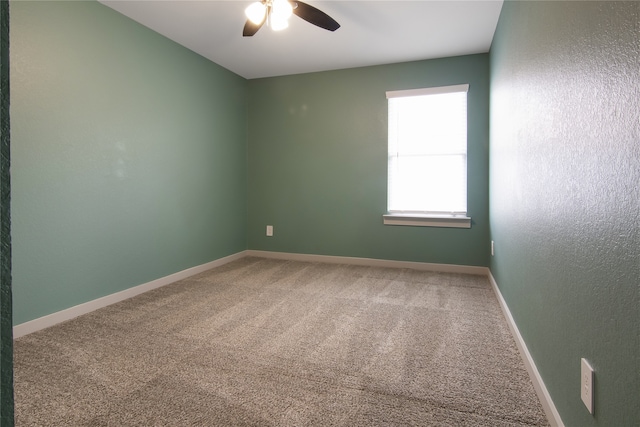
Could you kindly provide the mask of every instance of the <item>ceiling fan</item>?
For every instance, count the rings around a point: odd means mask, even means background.
[[[319,27],[331,31],[336,31],[341,25],[328,15],[316,8],[303,2],[295,0],[262,0],[253,3],[246,8],[245,13],[248,19],[243,30],[243,36],[248,37],[252,36],[263,26],[265,22],[274,30],[282,30],[288,26],[288,18],[294,14],[310,23]]]

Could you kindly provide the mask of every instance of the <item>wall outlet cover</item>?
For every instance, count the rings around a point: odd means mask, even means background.
[[[587,361],[586,359],[582,358],[581,361],[581,398],[583,402],[591,414],[595,413],[594,412],[593,385],[593,381],[594,373],[593,369]]]

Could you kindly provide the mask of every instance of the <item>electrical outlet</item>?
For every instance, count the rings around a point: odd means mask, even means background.
[[[269,237],[273,236],[273,226],[271,225],[267,225],[266,228],[266,236],[270,236]]]
[[[591,414],[594,414],[593,383],[594,373],[593,369],[590,365],[586,360],[587,359],[581,358],[581,398],[583,402]]]
[[[491,256],[494,256],[494,242],[492,239],[491,244]]]

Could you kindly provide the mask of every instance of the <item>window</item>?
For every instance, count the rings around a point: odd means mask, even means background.
[[[452,86],[387,92],[389,116],[388,153],[388,214],[384,216],[384,223],[391,225],[414,225],[469,228],[472,220],[467,217],[467,98],[468,84]]]

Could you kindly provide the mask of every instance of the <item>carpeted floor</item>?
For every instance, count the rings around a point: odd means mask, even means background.
[[[248,257],[16,340],[14,345],[16,421],[18,426],[541,426],[548,424],[489,283],[485,277],[409,270],[273,260]]]

